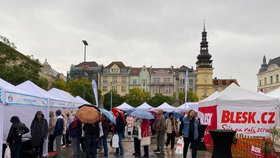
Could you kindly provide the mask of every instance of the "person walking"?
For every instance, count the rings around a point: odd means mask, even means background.
[[[11,154],[11,158],[20,158],[20,152],[22,144],[22,135],[23,135],[29,132],[29,130],[24,123],[21,122],[18,116],[12,116],[10,120],[10,121],[12,124],[9,130],[8,136],[6,141],[7,143],[6,145],[10,147]]]
[[[141,128],[140,126],[142,121],[141,119],[137,119],[135,123],[134,124],[133,130],[132,134],[134,138],[134,154],[136,157],[140,157],[141,155]]]
[[[55,138],[54,134],[54,130],[56,123],[57,119],[53,111],[50,111],[49,114],[49,125],[48,129],[49,135],[48,150],[49,152],[53,152],[54,151],[53,149],[53,145]]]
[[[173,113],[169,113],[169,117],[166,120],[166,127],[167,139],[166,146],[167,148],[171,140],[171,148],[172,150],[175,149],[174,146],[175,142],[176,130],[176,120],[174,118]]]
[[[61,143],[64,127],[64,119],[62,115],[60,114],[62,113],[61,110],[58,110],[54,113],[56,113],[57,119],[56,126],[55,124],[54,134],[56,142],[56,150],[58,153],[57,158],[60,158],[61,148]]]
[[[192,158],[196,158],[197,156],[197,151],[198,143],[201,133],[201,131],[199,121],[195,116],[195,112],[194,110],[190,110],[188,113],[188,115],[182,119],[182,122],[180,126],[180,135],[183,135],[184,141],[183,154],[183,158],[186,158],[189,146],[191,143],[192,154]]]
[[[84,124],[83,129],[85,133],[85,140],[86,154],[86,158],[96,158],[97,156],[97,140],[99,137],[99,122],[98,122],[94,124]]]
[[[73,152],[73,158],[80,158],[80,140],[82,133],[82,124],[78,119],[76,116],[73,121],[70,123],[68,127],[69,131],[69,135],[71,138],[71,145]]]
[[[149,137],[150,137],[151,130],[150,129],[150,122],[146,119],[144,119],[141,124],[141,134],[142,138]],[[147,158],[149,157],[149,145],[145,145],[143,146],[144,148],[144,156],[142,157]]]
[[[48,132],[48,125],[47,121],[44,117],[44,113],[43,115],[42,111],[37,111],[33,120],[31,124],[30,131],[31,129],[31,144],[33,148],[37,151],[40,158],[43,156],[43,150],[44,142],[47,138]]]
[[[164,138],[166,129],[166,125],[165,120],[163,113],[164,111],[161,109],[159,109],[157,113],[158,113],[158,115],[155,122],[154,126],[155,130],[157,133],[157,150],[155,150],[155,153],[164,155]]]
[[[123,157],[124,156],[124,152],[123,147],[122,140],[124,137],[125,126],[125,122],[120,113],[118,112],[120,111],[116,112],[116,125],[114,131],[114,133],[118,134],[119,138],[119,148],[116,148],[116,152],[115,155],[119,157]]]

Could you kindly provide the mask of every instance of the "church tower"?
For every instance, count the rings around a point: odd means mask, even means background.
[[[213,70],[212,65],[211,54],[209,54],[208,49],[207,33],[205,30],[205,23],[204,21],[204,26],[202,34],[202,40],[200,43],[200,52],[198,56],[197,55],[196,70],[196,93],[199,98],[199,100],[201,100],[207,97],[213,93],[214,92],[213,81],[212,82]]]

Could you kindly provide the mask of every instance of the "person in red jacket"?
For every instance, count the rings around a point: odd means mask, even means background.
[[[150,122],[146,119],[144,119],[141,124],[141,134],[142,138],[146,137],[150,137],[151,130],[150,129]],[[144,147],[144,158],[148,158],[149,156],[149,147],[150,146],[146,145]]]

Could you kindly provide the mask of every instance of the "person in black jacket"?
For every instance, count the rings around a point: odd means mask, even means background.
[[[76,116],[73,121],[70,123],[68,127],[69,131],[69,135],[72,139],[71,141],[71,145],[73,152],[73,158],[80,158],[80,138],[82,134],[82,124],[78,119]]]
[[[86,153],[86,158],[96,158],[97,154],[97,141],[99,137],[99,122],[98,122],[94,124],[84,124],[83,129],[85,133],[85,137]]]
[[[22,144],[22,135],[29,132],[29,130],[24,123],[21,123],[19,117],[17,116],[13,116],[10,121],[12,124],[9,131],[8,136],[6,141],[8,146],[10,147],[11,153],[11,158],[20,158],[20,151]]]
[[[61,140],[62,140],[61,136],[63,135],[64,125],[64,119],[61,114],[62,113],[61,110],[57,110],[56,112],[57,120],[54,131],[54,134],[56,138],[56,148],[58,149],[56,149],[58,153],[57,157],[60,158],[61,146]]]
[[[119,139],[119,148],[116,149],[116,151],[115,155],[118,156],[123,157],[124,153],[122,142],[122,140],[124,137],[125,127],[125,123],[121,115],[121,113],[120,115],[118,111],[116,114],[116,122],[115,131],[114,131],[117,135],[118,133]]]
[[[48,125],[47,121],[44,117],[43,113],[41,111],[37,111],[33,120],[31,124],[30,131],[31,129],[31,144],[33,148],[35,148],[36,152],[37,150],[40,158],[41,157],[43,156],[43,148],[44,142],[47,138],[48,132]]]

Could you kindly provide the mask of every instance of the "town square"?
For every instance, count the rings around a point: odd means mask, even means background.
[[[15,0],[2,2],[0,8],[0,158],[276,158],[280,157],[280,60],[278,44],[280,40],[280,23],[278,19],[280,14],[280,1],[275,0],[267,1],[216,0],[212,1],[168,0],[164,1],[158,0],[97,0],[25,1]]]

